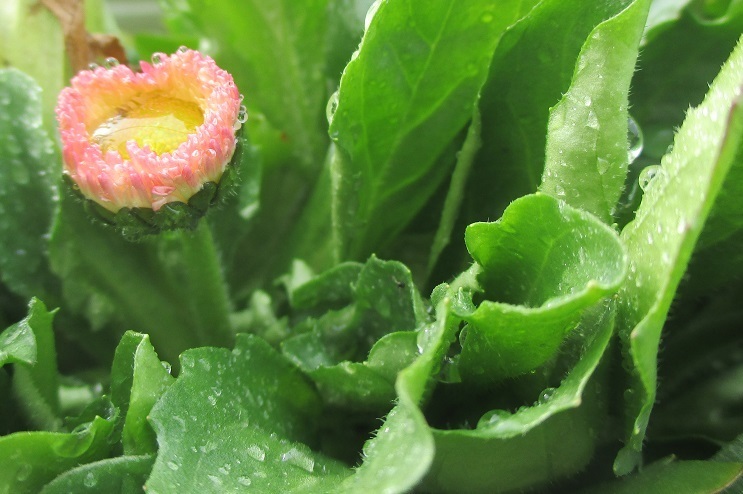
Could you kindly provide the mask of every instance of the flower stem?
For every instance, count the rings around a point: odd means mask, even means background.
[[[168,258],[177,258],[177,265],[170,266],[169,276],[173,284],[183,311],[188,314],[194,339],[199,346],[231,346],[234,338],[229,321],[230,301],[219,256],[215,246],[211,231],[206,221],[202,220],[194,231],[181,231],[174,233],[165,243],[165,249],[162,253],[163,261],[167,262]]]

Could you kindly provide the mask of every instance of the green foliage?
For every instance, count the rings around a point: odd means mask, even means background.
[[[163,232],[128,241],[63,188],[59,145],[52,136],[54,100],[63,82],[62,27],[45,3],[11,0],[0,12],[0,139],[0,335],[0,493],[147,492],[385,493],[616,492],[704,493],[741,491],[743,466],[741,297],[743,293],[743,76],[743,0],[537,0],[416,2],[412,0],[159,0],[168,31],[121,38],[132,56],[143,57],[185,44],[207,53],[234,76],[250,114],[216,208],[216,187],[207,187],[185,213],[193,231]],[[118,32],[99,1],[88,4],[89,29]],[[131,230],[137,212],[127,211],[118,220]]]

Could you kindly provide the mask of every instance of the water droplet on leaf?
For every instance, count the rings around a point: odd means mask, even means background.
[[[338,91],[335,91],[330,97],[327,104],[326,109],[326,115],[328,123],[331,124],[334,116],[337,109],[339,96]]]
[[[644,144],[643,134],[638,124],[630,114],[628,121],[628,162],[631,163],[637,159],[642,152]]]
[[[96,486],[97,482],[97,480],[92,472],[88,472],[90,473],[87,473],[83,480],[83,484],[87,487],[91,488]]]
[[[24,463],[19,466],[16,475],[16,480],[20,482],[27,480],[30,476],[33,470],[31,464]]]
[[[662,168],[658,165],[652,165],[645,168],[641,171],[638,179],[640,187],[643,191],[647,191],[651,185],[652,181],[659,175],[663,172]]]

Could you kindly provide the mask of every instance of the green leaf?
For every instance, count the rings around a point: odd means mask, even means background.
[[[0,367],[10,363],[24,363],[30,365],[34,365],[37,360],[37,347],[36,340],[33,329],[30,326],[27,319],[24,320],[9,327],[0,334]]]
[[[107,327],[107,332],[99,332],[94,336],[105,337],[112,350],[125,330],[134,329],[149,333],[154,346],[167,361],[176,362],[179,354],[187,348],[206,344],[229,345],[233,338],[228,317],[230,307],[218,257],[208,226],[202,222],[195,231],[167,232],[135,244],[126,241],[112,229],[92,221],[79,202],[65,194],[50,245],[52,266],[64,281],[63,292],[68,307],[86,316],[95,330]]]
[[[18,432],[0,438],[0,464],[5,465],[0,471],[0,486],[4,492],[16,494],[36,494],[47,483],[64,472],[81,464],[105,458],[110,448],[108,440],[114,428],[114,422],[100,417],[95,417],[93,421],[70,433],[46,432]]]
[[[543,390],[537,403],[511,413],[505,410],[494,410],[487,413],[480,419],[476,429],[433,430],[436,446],[436,456],[423,485],[427,492],[453,492],[486,493],[509,492],[550,483],[581,470],[590,459],[598,439],[597,432],[606,426],[606,405],[602,397],[605,380],[598,367],[606,352],[614,327],[614,303],[604,303],[589,309],[585,314],[577,331],[580,337],[571,357],[571,368],[558,387]]]
[[[462,346],[459,367],[463,378],[481,382],[490,382],[520,375],[537,368],[555,355],[567,334],[576,327],[583,311],[616,290],[624,278],[626,270],[626,254],[614,231],[602,224],[593,216],[546,195],[537,194],[521,198],[511,204],[500,220],[494,223],[477,223],[469,226],[466,232],[466,243],[474,259],[483,269],[477,278],[486,298],[474,312],[460,315],[468,322],[465,335],[461,336]]]
[[[466,224],[499,217],[510,202],[519,197],[536,191],[543,172],[549,112],[569,89],[573,75],[577,72],[576,63],[583,46],[596,26],[620,13],[631,4],[631,0],[604,2],[585,2],[581,0],[543,0],[507,31],[494,55],[480,101],[480,110],[482,117],[482,146],[469,179]],[[606,77],[614,77],[607,72]]]
[[[309,171],[319,170],[327,140],[323,130],[326,95],[323,77],[324,69],[324,41],[327,27],[326,14],[327,0],[282,0],[269,3],[253,0],[237,4],[229,0],[212,1],[200,0],[177,1],[173,0],[160,0],[171,23],[186,21],[193,24],[198,32],[216,42],[216,57],[224,67],[232,73],[240,90],[245,94],[248,107],[257,107],[275,127],[281,129],[292,146],[296,160]],[[192,29],[183,30],[192,35]]]
[[[15,366],[12,381],[13,392],[28,420],[33,427],[46,430],[58,430],[60,426],[57,363],[52,322],[55,311],[49,312],[41,301],[33,298],[29,304],[28,316],[15,325],[19,330],[34,339],[34,352],[33,361],[29,363],[18,362]]]
[[[364,265],[354,262],[343,262],[316,276],[309,276],[301,281],[297,280],[297,267],[292,271],[293,280],[292,285],[288,286],[289,297],[292,305],[295,309],[305,309],[328,306],[345,305],[353,301],[354,293],[353,286],[358,279]]]
[[[631,494],[641,492],[650,492],[660,494],[673,494],[681,492],[685,494],[705,494],[721,492],[743,475],[743,464],[728,462],[698,461],[658,461],[638,473],[612,483],[605,484],[591,490],[590,493],[607,494]]]
[[[59,21],[46,5],[39,4],[33,0],[10,0],[5,2],[6,6],[0,13],[0,25],[4,26],[0,38],[0,67],[15,67],[32,77],[43,90],[35,97],[39,102],[44,127],[49,132],[55,131],[54,112],[57,96],[64,86],[66,65],[64,33]],[[5,114],[4,109],[0,114]]]
[[[101,460],[76,467],[65,472],[49,483],[41,490],[40,494],[99,493],[103,492],[123,494],[134,494],[143,493],[143,486],[151,470],[154,460],[154,456],[148,455],[140,456],[125,456]]]
[[[606,223],[611,224],[613,212],[624,187],[628,161],[627,120],[628,92],[638,53],[638,47],[650,4],[650,0],[640,0],[632,3],[625,10],[595,27],[588,37],[577,60],[571,86],[558,104],[551,109],[547,133],[545,167],[540,190],[565,201],[572,206],[583,209],[595,215]]]
[[[306,308],[309,302],[324,308],[331,304],[345,301],[348,305],[335,311],[329,311],[316,320],[305,321],[312,329],[282,342],[282,352],[313,379],[325,403],[332,406],[383,413],[388,410],[395,396],[393,385],[398,371],[406,367],[418,353],[413,330],[428,320],[422,300],[413,283],[411,273],[403,264],[393,261],[382,261],[373,256],[362,267],[355,263],[344,263],[300,285],[290,292],[290,299]]]
[[[380,1],[365,34],[358,52],[345,69],[338,94],[329,104],[330,135],[340,148],[331,167],[333,178],[333,211],[334,233],[339,244],[341,259],[363,259],[383,246],[411,220],[447,176],[453,164],[444,153],[469,120],[491,56],[503,32],[520,14],[521,1],[501,2],[496,11],[491,1],[477,0],[463,4],[451,1],[428,5],[406,1]]]
[[[429,469],[434,456],[434,446],[433,437],[419,406],[430,391],[431,376],[437,372],[441,362],[453,339],[459,320],[450,314],[450,308],[457,295],[448,285],[442,285],[436,289],[432,298],[436,308],[436,321],[424,326],[418,334],[420,356],[409,366],[399,373],[395,385],[400,401],[387,416],[382,426],[364,446],[364,463],[334,491],[339,493],[360,494],[370,492],[381,492],[388,494],[408,492],[419,483]]]
[[[682,123],[688,107],[700,105],[712,81],[736,44],[743,29],[743,3],[738,0],[730,2],[686,1],[681,4],[690,4],[680,12],[674,13],[675,20],[656,26],[649,26],[633,81],[630,102],[631,113],[641,127],[645,143],[643,155],[647,163],[657,164],[673,141],[674,132]],[[722,5],[727,3],[730,7],[729,13],[713,19],[703,14],[705,5]],[[677,63],[682,58],[684,63]]]
[[[152,409],[151,418],[160,446],[157,459],[146,487],[147,493],[163,493],[186,489],[218,493],[244,490],[249,486],[254,490],[265,492],[290,492],[294,490],[325,492],[351,472],[348,468],[311,450],[306,444],[313,440],[320,411],[319,401],[313,389],[289,363],[262,340],[251,335],[239,335],[234,351],[212,348],[191,349],[182,355],[182,374]]]
[[[42,126],[42,91],[35,81],[26,75],[14,69],[0,69],[0,155],[3,161],[0,171],[0,278],[14,291],[24,297],[41,296],[49,299],[54,290],[55,281],[50,272],[46,255],[47,240],[58,195],[55,183],[60,175],[59,157],[48,134]]]
[[[124,336],[116,350],[111,373],[111,401],[118,408],[122,420],[121,427],[123,451],[127,455],[136,455],[153,453],[157,451],[156,437],[146,419],[155,403],[174,380],[158,357],[149,341],[149,336],[128,331]]]
[[[634,369],[632,386],[625,395],[629,423],[626,430],[627,443],[617,457],[614,467],[617,473],[628,473],[637,465],[650,413],[655,400],[657,380],[657,356],[660,334],[677,287],[683,275],[706,219],[743,142],[743,112],[738,104],[743,82],[743,43],[740,43],[716,79],[702,105],[690,111],[674,142],[673,150],[663,158],[660,167],[652,170],[654,174],[645,186],[645,193],[635,220],[626,227],[621,235],[630,256],[629,276],[620,292],[620,307],[618,324],[629,366]]]
[[[459,216],[462,204],[465,198],[467,181],[475,157],[482,144],[481,137],[481,117],[479,109],[475,107],[470,125],[464,142],[461,149],[458,153],[456,163],[451,178],[439,224],[434,237],[428,259],[427,272],[430,275],[444,250],[451,241],[451,237],[456,225],[456,221]]]

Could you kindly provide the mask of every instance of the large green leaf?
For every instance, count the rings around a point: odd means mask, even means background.
[[[54,280],[50,272],[46,255],[47,242],[57,198],[56,182],[60,175],[60,160],[49,136],[42,126],[42,90],[33,79],[14,69],[0,69],[0,278],[16,292],[24,297],[41,296],[49,300],[54,291]]]
[[[436,456],[424,484],[427,492],[457,492],[480,493],[512,492],[557,481],[580,470],[590,459],[601,434],[599,430],[606,425],[606,403],[602,397],[605,378],[596,370],[605,356],[614,326],[614,303],[598,304],[587,311],[576,331],[580,336],[580,343],[572,349],[570,360],[571,367],[566,376],[557,375],[559,385],[555,388],[550,387],[540,392],[538,401],[531,406],[522,407],[515,411],[493,410],[483,415],[475,429],[432,430],[436,445]]]
[[[333,223],[342,259],[363,259],[386,243],[411,220],[449,173],[455,160],[444,153],[469,120],[491,56],[503,32],[520,14],[521,1],[501,2],[496,10],[490,1],[479,0],[462,3],[452,1],[424,4],[408,0],[384,1],[375,4],[376,10],[369,24],[358,52],[345,69],[338,94],[329,104],[330,135],[340,148],[333,163]]]
[[[491,382],[519,375],[535,369],[553,357],[568,333],[575,328],[584,310],[615,291],[624,278],[626,270],[626,254],[614,231],[602,224],[593,216],[546,195],[538,194],[524,197],[512,203],[499,221],[492,223],[477,223],[469,226],[466,233],[467,247],[482,270],[477,278],[486,298],[476,310],[461,315],[468,323],[466,334],[460,337],[462,348],[459,365],[463,378],[474,381]]]
[[[657,355],[660,336],[669,308],[710,210],[735,159],[740,156],[740,147],[743,143],[743,112],[738,104],[743,82],[743,43],[740,43],[716,79],[702,105],[690,111],[674,142],[673,150],[664,157],[659,168],[651,170],[655,174],[644,184],[645,193],[635,220],[624,229],[622,237],[630,256],[629,275],[620,293],[620,307],[618,325],[625,349],[625,355],[632,370],[633,382],[626,395],[629,423],[626,431],[627,443],[616,459],[615,471],[626,474],[637,465],[645,432],[656,394],[657,376]]]
[[[507,31],[496,51],[482,93],[480,104],[482,119],[482,146],[470,176],[467,201],[467,223],[499,217],[512,200],[536,190],[543,172],[547,131],[550,108],[557,104],[570,86],[573,75],[579,73],[581,68],[576,63],[583,46],[596,26],[620,13],[631,4],[631,0],[588,2],[580,0],[545,0],[540,2],[525,16]],[[605,78],[613,78],[613,74],[606,73]],[[617,38],[616,43],[625,42]]]
[[[146,486],[147,493],[166,493],[185,490],[220,493],[250,489],[265,492],[327,492],[344,477],[350,474],[349,469],[319,453],[313,452],[306,444],[313,442],[321,405],[315,392],[291,364],[258,337],[241,334],[233,351],[214,348],[191,349],[181,356],[182,374],[154,407],[150,415],[160,447],[155,465]]]
[[[570,87],[558,104],[551,108],[547,132],[545,167],[540,190],[566,201],[570,205],[586,210],[607,223],[612,223],[612,214],[624,187],[628,161],[627,123],[628,92],[638,53],[638,47],[650,4],[650,0],[638,0],[629,5],[624,11],[596,26],[590,34],[579,55]]]

